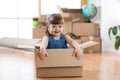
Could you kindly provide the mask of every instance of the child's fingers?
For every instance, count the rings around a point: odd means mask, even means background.
[[[48,57],[48,55],[49,54],[45,53],[45,57]]]
[[[40,59],[42,62],[45,58],[45,54],[41,54],[43,53],[39,54]]]
[[[74,50],[72,56],[75,56],[76,52],[76,50]]]
[[[81,55],[78,50],[75,49],[72,55],[73,56],[77,57],[75,58],[79,60],[80,60]]]
[[[46,55],[46,51],[45,51],[41,49],[39,52],[39,56],[41,61],[43,61],[45,59]]]
[[[45,57],[48,57],[48,55],[46,51],[47,50],[44,51]]]
[[[79,53],[77,53],[77,56],[76,56],[78,60],[80,60],[81,54]]]

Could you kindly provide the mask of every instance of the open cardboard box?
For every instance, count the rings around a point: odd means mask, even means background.
[[[81,55],[81,59],[79,60],[77,60],[73,55],[72,57],[73,49],[74,48],[62,49],[47,49],[48,57],[43,61],[40,60],[38,55],[39,51],[40,50],[38,46],[37,45],[34,51],[35,51],[35,61],[36,73],[36,77],[71,77],[82,76],[83,74],[82,75],[83,69],[83,55]],[[93,41],[89,41],[87,42],[86,42],[82,44],[80,44],[80,47],[83,49],[88,47],[93,46],[99,43]]]
[[[78,76],[82,76],[82,72],[83,68],[82,70],[83,60],[82,62],[83,58],[82,60],[83,57],[81,55],[81,59],[79,61],[74,57],[72,55],[73,49],[49,49],[47,50],[48,56],[44,61],[41,61],[38,56],[38,54],[39,50],[35,50],[35,54],[36,68],[36,73],[37,77],[67,77]]]
[[[66,8],[62,8],[58,6],[57,6],[60,13],[63,17],[65,20],[66,22],[69,18],[69,20],[72,20],[72,22],[86,22],[86,18],[82,15],[82,9],[74,9]]]

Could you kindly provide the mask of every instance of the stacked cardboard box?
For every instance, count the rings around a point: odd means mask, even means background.
[[[84,50],[85,53],[100,53],[101,51],[101,39],[102,38],[98,37],[93,36],[95,37],[91,36],[88,36],[90,37],[81,37],[81,43],[83,43],[91,40],[94,41],[98,42],[100,44],[97,44],[97,45],[86,48]]]
[[[71,32],[72,33],[73,33],[78,36],[81,36],[81,41],[82,42],[85,42],[91,40],[90,36],[91,38],[92,36],[92,40],[94,41],[98,40],[96,41],[99,42],[99,45],[93,47],[87,48],[86,48],[84,52],[101,52],[101,44],[100,31],[99,24],[92,23],[88,23],[86,22],[87,20],[82,14],[82,9],[71,9],[63,8],[59,8],[59,9],[61,13],[64,18],[65,22],[65,33]],[[80,41],[80,40],[76,40],[76,41]],[[77,42],[79,43],[81,43],[79,42]]]
[[[39,38],[42,38],[45,34],[45,28],[33,28],[33,38],[37,38],[35,39]]]
[[[72,30],[73,33],[78,36],[81,36],[81,43],[87,42],[88,41],[92,41],[90,40],[99,42],[99,44],[98,45],[87,48],[83,51],[86,53],[91,53],[95,52],[93,53],[101,52],[101,44],[100,31],[99,24],[93,23],[73,23]]]
[[[38,28],[33,28],[33,38],[42,38],[45,34],[45,29],[46,31],[45,26],[47,16],[45,15],[41,15],[40,18],[40,23],[42,24],[39,24]]]
[[[72,31],[75,35],[84,36],[99,36],[100,35],[99,32],[99,24],[89,23],[73,23],[72,30]]]

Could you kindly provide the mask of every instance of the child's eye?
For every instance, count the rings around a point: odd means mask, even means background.
[[[54,28],[57,26],[52,26]]]
[[[59,26],[60,29],[62,26]]]

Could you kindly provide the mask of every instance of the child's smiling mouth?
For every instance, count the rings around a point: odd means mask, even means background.
[[[60,32],[58,31],[54,31],[55,34],[56,32],[56,34]]]

